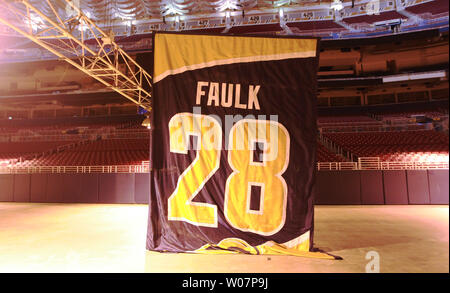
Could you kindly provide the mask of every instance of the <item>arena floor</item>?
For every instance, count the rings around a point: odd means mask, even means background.
[[[322,273],[330,273],[365,272],[367,263],[366,254],[370,251],[376,251],[380,258],[380,272],[422,272],[431,273],[438,272],[449,273],[449,206],[316,206],[315,217],[315,246],[332,254],[341,256],[343,260],[324,260],[290,256],[207,255],[181,254],[164,254],[145,251],[147,212],[147,205],[99,204],[50,204],[28,203],[0,203],[0,272],[126,272],[130,273],[147,272],[210,272],[214,273],[239,272],[266,273],[295,273],[299,272]]]

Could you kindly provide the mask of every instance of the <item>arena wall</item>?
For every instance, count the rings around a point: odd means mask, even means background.
[[[316,205],[371,205],[394,204],[449,204],[449,170],[366,170],[364,171],[318,171],[316,185]],[[0,174],[0,202],[32,202],[55,203],[104,203],[147,204],[150,185],[149,174],[141,173],[93,173],[91,174]]]

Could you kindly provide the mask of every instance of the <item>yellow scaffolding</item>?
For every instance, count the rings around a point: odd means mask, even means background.
[[[151,76],[114,41],[114,35],[106,33],[87,16],[70,0],[42,0],[39,6],[45,5],[47,9],[43,11],[29,0],[0,0],[0,22],[44,48],[77,68],[123,96],[147,110],[151,110]]]

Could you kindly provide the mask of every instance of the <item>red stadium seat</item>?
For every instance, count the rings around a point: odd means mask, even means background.
[[[449,143],[448,142],[448,136],[443,133],[434,131],[397,131],[395,132],[372,132],[350,133],[324,133],[324,136],[345,149],[360,157],[380,157],[382,161],[421,161],[438,160],[448,158]]]

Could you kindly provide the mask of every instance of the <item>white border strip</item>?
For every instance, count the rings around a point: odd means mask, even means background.
[[[382,78],[383,83],[396,82],[412,80],[428,79],[435,78],[442,78],[446,77],[446,72],[445,70],[441,70],[441,71],[418,73],[405,74],[388,76]]]
[[[187,71],[200,69],[220,65],[225,65],[237,63],[243,63],[263,61],[280,60],[286,59],[301,58],[316,57],[316,51],[307,51],[305,52],[300,52],[280,54],[270,55],[255,56],[245,57],[232,58],[230,59],[216,60],[204,63],[197,64],[185,66],[175,69],[166,71],[158,76],[154,77],[153,82],[156,83],[167,77],[167,76],[182,73]]]
[[[291,240],[282,244],[288,248],[292,248],[300,244],[301,244],[310,239],[310,231],[308,231],[298,237]]]

